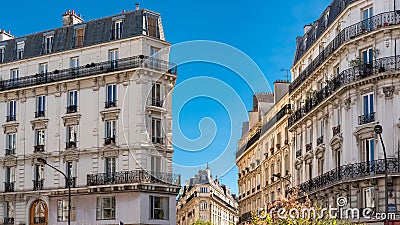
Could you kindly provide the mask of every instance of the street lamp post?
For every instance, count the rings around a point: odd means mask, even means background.
[[[281,173],[276,173],[278,174],[272,174],[272,176],[277,178],[279,179],[283,179],[289,182],[290,186],[292,184],[291,180],[286,177],[282,177]],[[288,190],[287,191],[286,189],[287,193],[292,192],[292,187]]]
[[[48,166],[56,171],[60,173],[64,176],[67,181],[68,193],[68,225],[70,225],[71,215],[71,185],[70,174],[69,172],[68,176],[63,172],[60,170],[49,164],[48,164],[46,160],[42,158],[37,158],[37,161],[43,164]]]
[[[384,155],[385,173],[385,215],[386,213],[385,220],[385,225],[389,225],[388,216],[388,173],[387,168],[388,170],[387,158],[386,149],[383,141],[382,136],[383,129],[381,125],[376,125],[374,128],[375,133],[378,134],[382,145]]]

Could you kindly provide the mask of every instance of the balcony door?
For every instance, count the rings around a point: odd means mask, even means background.
[[[371,173],[375,172],[374,168],[375,152],[374,139],[366,139],[364,143],[364,148],[363,157],[364,157],[363,161],[365,162],[367,170],[366,172]],[[381,171],[382,173],[385,171]]]
[[[48,225],[48,208],[45,202],[41,200],[36,200],[32,205],[30,211],[30,225]]]

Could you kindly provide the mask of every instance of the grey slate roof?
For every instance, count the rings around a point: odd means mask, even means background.
[[[122,39],[143,35],[143,14],[149,14],[149,11],[142,9],[143,10],[131,11],[125,12],[125,13],[86,22],[79,24],[61,27],[48,31],[41,32],[5,41],[0,42],[0,46],[5,46],[5,54],[3,63],[17,61],[16,56],[16,43],[19,41],[24,40],[25,44],[23,59],[33,58],[44,54],[42,50],[44,42],[44,35],[50,32],[54,32],[54,38],[52,50],[52,53],[66,51],[74,48],[74,35],[75,27],[84,26],[85,28],[85,35],[83,43],[83,47],[86,47],[111,41],[111,33],[113,21],[113,18],[124,16],[124,21],[122,33]],[[150,14],[153,16],[159,16],[155,14]]]
[[[312,27],[304,36],[296,38],[296,48],[293,66],[304,54],[314,43],[333,22],[347,6],[358,0],[333,0],[329,6],[325,10],[321,15],[318,20],[316,20]],[[325,16],[328,11],[330,16],[328,17],[327,26],[325,26]],[[307,39],[305,49],[303,44],[306,37]]]

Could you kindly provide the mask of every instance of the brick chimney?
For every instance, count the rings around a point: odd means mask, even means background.
[[[10,32],[11,31],[7,31],[7,32],[3,29],[1,29],[0,32],[0,41],[4,41],[9,40],[14,38],[13,34],[12,36]]]
[[[83,22],[83,19],[82,19],[80,14],[76,14],[74,10],[68,10],[62,15],[63,21],[63,26],[67,26],[72,25],[79,24]]]

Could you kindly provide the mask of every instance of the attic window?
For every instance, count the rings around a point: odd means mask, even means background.
[[[153,37],[159,38],[159,34],[158,19],[157,17],[151,15],[147,15],[147,35]]]
[[[5,47],[4,46],[0,46],[0,63],[3,63],[4,61],[5,51]]]
[[[16,58],[19,59],[23,59],[24,52],[24,48],[25,44],[24,41],[20,41],[22,42],[17,42],[16,49],[17,49],[16,52]]]
[[[85,28],[83,27],[79,27],[81,28],[75,28],[74,41],[74,47],[83,47],[84,38],[85,32]]]
[[[53,37],[53,35],[49,35],[44,37],[43,46],[44,44],[43,49],[43,53],[46,54],[51,53],[53,48],[54,35]]]
[[[329,15],[329,11],[327,11],[327,12],[324,16],[324,28],[326,29],[328,25]]]
[[[111,40],[121,39],[122,37],[123,21],[122,19],[118,19],[120,20],[115,20],[113,23],[111,33]]]

